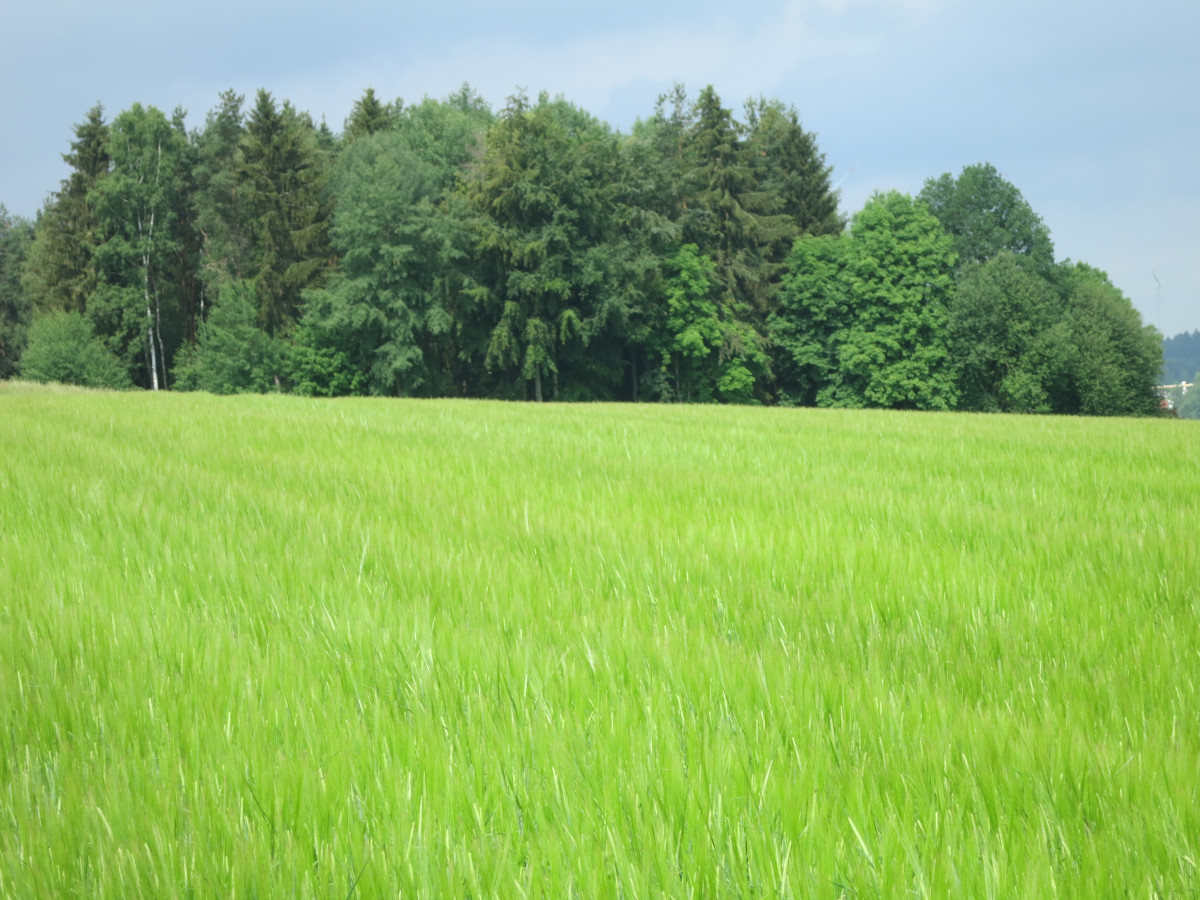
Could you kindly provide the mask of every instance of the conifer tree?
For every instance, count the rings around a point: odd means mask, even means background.
[[[385,104],[379,100],[373,87],[368,87],[361,98],[355,103],[345,123],[344,138],[348,142],[367,136],[391,129],[395,126],[403,103],[399,100],[392,104]]]
[[[222,283],[243,278],[249,265],[250,228],[244,202],[240,202],[238,188],[238,171],[240,160],[240,147],[244,133],[243,96],[227,89],[219,95],[219,104],[207,114],[204,128],[194,137],[193,198],[193,214],[202,242],[200,252],[200,275],[204,288],[200,317],[205,315],[204,308],[215,300]]]
[[[715,276],[725,295],[723,302],[740,315],[766,311],[782,268],[771,260],[771,247],[794,239],[799,230],[787,215],[781,213],[782,201],[778,195],[762,189],[750,163],[752,150],[742,144],[731,110],[723,107],[714,89],[710,86],[702,90],[695,106],[695,124],[689,135],[691,166],[685,177],[691,202],[684,218],[684,239],[694,241],[714,260]]]
[[[33,224],[18,216],[12,216],[0,203],[0,378],[9,378],[14,374],[21,355],[32,316],[32,305],[21,279],[22,270],[33,241],[34,231]]]
[[[74,127],[75,139],[71,144],[71,152],[62,156],[73,170],[38,218],[35,238],[26,272],[28,290],[38,308],[84,312],[97,283],[97,272],[92,256],[97,243],[96,222],[89,203],[89,193],[109,169],[108,126],[103,119],[103,107],[98,104],[89,111],[85,120]]]
[[[330,209],[324,193],[326,170],[311,119],[297,113],[287,101],[278,107],[268,91],[260,90],[247,120],[237,172],[237,184],[245,204],[242,210],[251,236],[246,276],[253,280],[259,305],[259,322],[269,334],[287,333],[299,316],[303,290],[319,283],[330,261],[326,229]]]

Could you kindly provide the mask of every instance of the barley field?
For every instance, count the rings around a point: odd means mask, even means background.
[[[770,409],[114,394],[0,384],[0,898],[418,898],[1199,897],[1200,884],[1200,427],[1190,422]]]

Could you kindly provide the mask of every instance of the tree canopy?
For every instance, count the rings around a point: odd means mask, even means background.
[[[233,90],[222,92],[200,128],[187,133],[183,116],[136,103],[108,122],[97,105],[72,129],[66,178],[33,223],[0,212],[0,378],[16,375],[150,388],[343,394],[806,404],[911,409],[1138,415],[1157,410],[1153,389],[1163,363],[1159,339],[1104,274],[1082,263],[1056,263],[1048,229],[1016,188],[985,162],[929,179],[917,198],[895,192],[876,193],[848,224],[825,157],[795,108],[770,97],[751,98],[737,115],[711,85],[692,95],[678,84],[625,134],[562,98],[517,91],[497,114],[466,84],[444,100],[386,101],[369,86],[354,103],[340,134],[262,88],[249,104]]]

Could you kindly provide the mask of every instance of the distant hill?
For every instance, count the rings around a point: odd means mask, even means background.
[[[1163,384],[1175,384],[1181,381],[1191,381],[1200,371],[1200,329],[1189,333],[1182,333],[1173,337],[1164,339],[1163,344],[1164,363],[1163,368]]]

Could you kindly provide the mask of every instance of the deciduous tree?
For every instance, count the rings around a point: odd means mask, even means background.
[[[171,359],[180,339],[178,282],[172,277],[179,255],[178,212],[182,205],[178,167],[186,142],[185,136],[160,110],[135,104],[113,120],[110,136],[111,172],[97,181],[88,198],[96,213],[98,241],[94,253],[100,280],[87,312],[102,337],[131,372],[142,372],[145,385],[155,390],[166,387]]]
[[[1005,180],[990,162],[966,167],[956,179],[949,173],[927,180],[919,198],[925,202],[951,237],[961,265],[986,262],[1005,250],[1024,260],[1038,272],[1047,275],[1054,261],[1049,231],[1015,186]]]
[[[821,237],[800,239],[793,250],[778,309],[771,319],[771,336],[790,358],[781,383],[781,391],[794,402],[829,406],[949,409],[957,400],[947,341],[947,305],[953,281],[954,253],[948,236],[923,204],[897,192],[875,195],[855,217],[849,234],[843,238]]]

